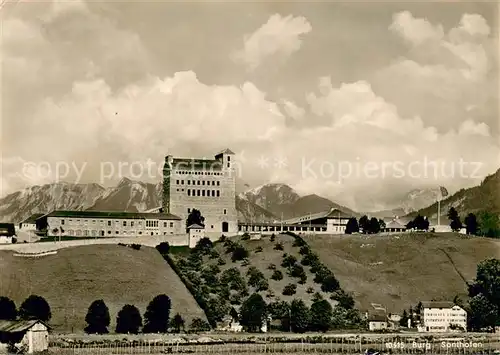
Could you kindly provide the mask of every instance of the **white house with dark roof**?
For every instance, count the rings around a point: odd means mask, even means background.
[[[398,218],[396,218],[388,222],[386,222],[386,224],[382,231],[383,232],[403,232],[407,230],[406,225],[401,222]]]
[[[17,353],[23,353],[32,354],[47,351],[49,344],[49,339],[48,335],[50,328],[47,324],[39,320],[0,320],[0,335],[1,343],[11,343],[15,346]]]
[[[36,220],[38,231],[46,231],[47,236],[61,236],[82,237],[86,238],[93,237],[121,237],[144,236],[149,235],[154,236],[186,233],[182,228],[183,222],[179,217],[174,215],[163,213],[143,213],[121,212],[83,211],[66,211],[56,210],[44,215]]]
[[[467,327],[467,312],[462,308],[452,302],[440,301],[426,301],[422,303],[422,325],[417,329],[421,332],[447,332],[455,330],[459,330],[466,331]]]
[[[197,224],[191,224],[191,225],[187,227],[187,229],[189,236],[189,246],[190,248],[194,248],[200,239],[204,238],[205,236],[205,227],[201,225]]]

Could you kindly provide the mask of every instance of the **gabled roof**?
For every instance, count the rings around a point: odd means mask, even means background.
[[[386,224],[385,228],[388,229],[404,229],[407,227],[398,221],[400,220],[395,219]]]
[[[172,220],[180,220],[181,218],[177,216],[171,214],[161,213],[140,213],[130,212],[108,211],[77,211],[55,210],[43,216],[44,217],[56,217],[79,218],[99,218],[122,219],[149,219]]]
[[[235,153],[233,152],[228,148],[225,149],[216,154],[215,157],[217,157],[223,154],[228,154],[235,155]]]
[[[204,229],[204,227],[198,224],[191,224],[191,225],[186,228],[188,229]]]
[[[338,209],[334,208],[332,208],[328,213],[326,216],[326,218],[338,218],[339,216],[342,218],[349,218],[354,217]]]
[[[423,308],[451,308],[455,306],[455,304],[454,302],[444,301],[423,301],[422,304]]]
[[[8,320],[0,320],[0,332],[16,333],[25,331],[29,329],[38,323],[43,323],[41,324],[45,325],[49,330],[50,328],[47,324],[40,320],[16,320],[12,321]]]
[[[37,213],[32,215],[23,221],[19,223],[22,223],[20,224],[27,223],[34,224],[38,218],[42,217],[45,214],[41,213]]]
[[[385,311],[380,310],[376,309],[378,310],[372,310],[368,311],[368,321],[373,321],[386,322],[387,320],[387,316]]]

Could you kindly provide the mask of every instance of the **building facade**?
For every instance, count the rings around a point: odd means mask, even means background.
[[[186,232],[181,227],[181,221],[179,217],[170,214],[158,213],[103,212],[99,211],[54,211],[37,219],[37,229],[41,231],[46,231],[47,236],[95,237],[129,237],[136,236],[181,234]]]
[[[0,320],[0,337],[3,342],[9,342],[14,344],[19,354],[24,353],[30,354],[43,352],[48,350],[49,344],[49,327],[44,322],[37,320],[17,320],[12,321],[6,320]]]
[[[236,184],[234,164],[234,153],[228,149],[217,154],[213,159],[201,159],[175,158],[170,155],[166,156],[163,172],[163,213],[172,214],[180,217],[185,228],[188,215],[194,209],[199,210],[204,218],[205,234],[218,233],[236,234],[238,230],[236,203]]]
[[[419,331],[426,332],[447,332],[457,330],[467,331],[467,312],[462,308],[452,302],[422,302],[423,317],[422,321],[422,325],[419,329]]]

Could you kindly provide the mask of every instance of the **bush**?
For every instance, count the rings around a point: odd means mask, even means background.
[[[312,287],[308,287],[306,291],[309,295],[310,294],[314,293],[314,288]]]
[[[294,284],[288,284],[288,285],[284,287],[282,294],[286,296],[290,296],[295,294],[296,292],[297,286]]]
[[[300,249],[299,254],[304,255],[309,255],[307,254],[311,253],[311,251],[309,247],[307,246],[302,246]]]
[[[299,279],[298,283],[302,285],[304,285],[307,281],[307,277],[305,274]]]
[[[293,243],[293,247],[301,247],[306,246],[306,244],[304,240],[301,240],[303,239],[299,237],[295,237],[295,239]]]
[[[220,254],[214,249],[212,249],[209,256],[210,259],[216,259],[220,257]]]
[[[289,273],[291,277],[303,279],[306,275],[304,269],[301,265],[295,264],[294,265],[290,267],[290,269]]]
[[[236,246],[232,252],[232,256],[231,258],[233,262],[239,261],[244,259],[248,257],[249,253],[248,252],[243,246],[239,245],[237,246]]]
[[[271,279],[276,280],[274,281],[279,281],[283,279],[283,273],[279,270],[274,270],[273,275],[272,273]]]
[[[340,287],[338,280],[337,280],[333,274],[331,274],[324,279],[321,285],[321,290],[324,292],[332,292],[337,291]]]
[[[269,263],[268,269],[271,270],[276,270],[276,265],[271,263],[270,265]]]
[[[289,268],[293,266],[297,261],[297,259],[292,255],[286,255],[283,259],[281,266],[285,268]]]
[[[246,233],[244,233],[241,238],[241,240],[250,240],[250,234]]]
[[[219,258],[217,262],[218,265],[221,266],[225,265],[227,263],[221,258]]]
[[[275,241],[276,237],[274,233],[273,233],[270,238],[270,241],[273,242]]]
[[[141,245],[139,244],[133,244],[132,243],[131,248],[135,250],[139,250],[141,249]]]
[[[210,329],[210,325],[204,320],[200,318],[194,318],[190,326],[190,331],[193,332],[200,332],[209,331]]]
[[[162,255],[165,255],[169,253],[170,246],[168,242],[163,242],[156,246],[157,251]]]
[[[227,239],[228,238],[224,235],[221,235],[221,236],[218,241],[222,243],[224,243]]]
[[[255,253],[258,253],[263,252],[263,248],[260,246],[256,248]]]
[[[275,244],[274,249],[274,250],[278,250],[280,251],[284,250],[283,244],[279,242]]]

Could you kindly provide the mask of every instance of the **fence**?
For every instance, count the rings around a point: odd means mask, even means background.
[[[397,337],[393,338],[382,337],[363,338],[331,337],[318,339],[283,339],[279,340],[267,339],[248,341],[233,341],[229,342],[213,341],[204,343],[182,339],[175,341],[140,340],[128,341],[119,340],[88,343],[55,342],[50,344],[50,353],[61,355],[75,355],[100,354],[104,355],[167,354],[184,354],[188,353],[199,354],[268,354],[361,354],[370,349],[389,354],[399,355],[406,354],[449,354],[500,354],[500,337],[476,338],[423,338],[417,339]]]

